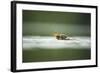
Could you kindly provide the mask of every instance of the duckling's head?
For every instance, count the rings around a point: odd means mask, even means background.
[[[54,36],[57,37],[55,38],[59,40],[60,38],[60,33],[56,32],[55,31]]]

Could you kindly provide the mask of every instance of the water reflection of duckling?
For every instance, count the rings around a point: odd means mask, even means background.
[[[54,36],[57,38],[55,39],[62,40],[69,40],[69,39],[66,34],[55,33]]]

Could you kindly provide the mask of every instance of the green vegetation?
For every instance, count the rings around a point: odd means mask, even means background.
[[[51,35],[55,32],[58,32],[67,34],[71,36],[90,36],[90,23],[91,25],[90,13],[77,13],[73,12],[75,13],[71,12],[59,12],[51,11],[53,12],[49,11],[37,11],[27,10],[23,10],[23,35],[25,36],[29,35],[28,36],[40,35],[41,36],[53,36]]]

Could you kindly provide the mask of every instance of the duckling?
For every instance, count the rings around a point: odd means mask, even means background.
[[[55,39],[62,40],[67,40],[68,39],[66,34],[56,33],[53,35],[57,38]]]

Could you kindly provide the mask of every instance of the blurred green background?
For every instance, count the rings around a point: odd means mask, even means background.
[[[74,49],[76,48],[72,49],[74,48],[65,48],[57,49],[53,48],[55,49],[49,49],[51,48],[48,49],[36,48],[32,48],[29,50],[23,50],[23,62],[40,62],[53,61],[57,61],[72,60],[83,60],[90,59],[91,58],[91,54],[90,56],[91,52],[90,49],[86,49],[82,48],[78,49],[80,48],[76,49],[78,48]]]
[[[54,32],[64,33],[69,35],[72,36],[90,36],[90,21],[91,23],[90,18],[91,18],[89,13],[77,13],[73,12],[75,13],[71,12],[59,12],[43,11],[35,11],[23,10],[23,35],[36,35],[47,36],[51,35],[49,36],[53,35]]]
[[[90,33],[91,15],[88,13],[83,13],[67,12],[63,12],[41,11],[24,10],[23,11],[23,37],[26,36],[54,36],[52,35],[56,32],[63,33],[69,35],[69,37],[72,36],[86,36],[90,37]],[[91,57],[91,51],[89,47],[89,49],[79,48],[74,49],[72,48],[67,48],[55,49],[51,49],[35,48],[29,48],[29,50],[27,49],[28,50],[23,49],[23,62],[35,62],[52,61],[69,60],[77,60],[90,59]]]

